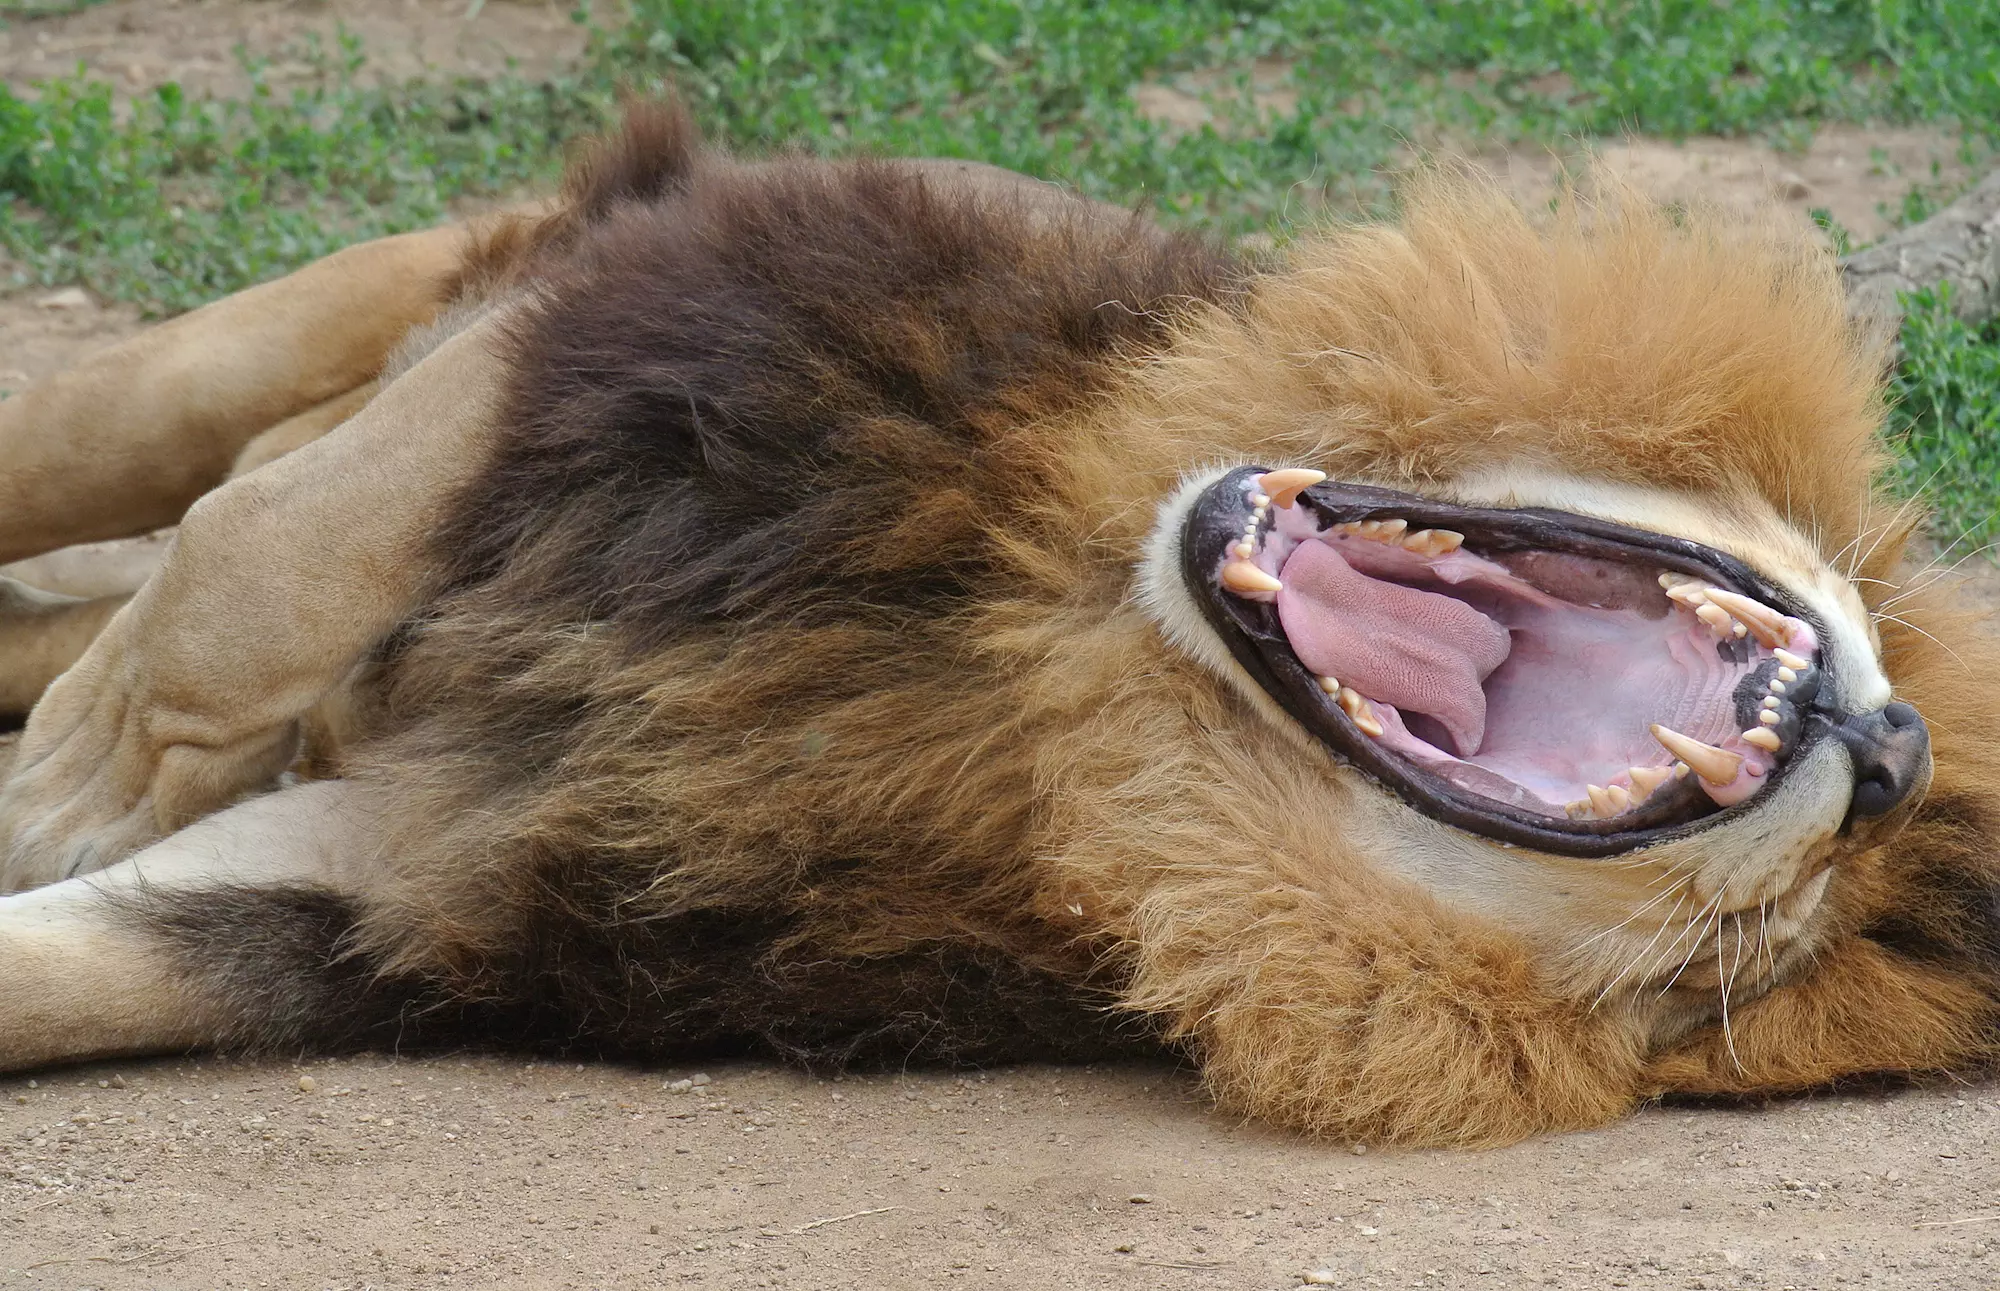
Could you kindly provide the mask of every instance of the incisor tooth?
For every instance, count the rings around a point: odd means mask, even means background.
[[[1317,677],[1317,682],[1322,691],[1329,695],[1337,695],[1340,689],[1340,683],[1334,677],[1322,675]]]
[[[1227,589],[1240,594],[1259,593],[1274,593],[1282,589],[1281,581],[1249,561],[1239,559],[1225,563],[1220,574],[1220,580]]]
[[[1767,710],[1776,710],[1781,707],[1782,701],[1776,696],[1768,695],[1760,701],[1760,707]]]
[[[1705,594],[1711,603],[1718,605],[1744,623],[1763,646],[1776,647],[1791,639],[1790,634],[1785,628],[1782,615],[1750,597],[1722,589],[1710,587]]]
[[[1243,560],[1247,560],[1255,554],[1255,546],[1251,541],[1245,540],[1232,545],[1231,549],[1232,553]]]
[[[1780,736],[1768,727],[1760,726],[1743,732],[1742,739],[1746,742],[1773,753],[1777,752],[1783,744]]]
[[[1628,770],[1628,776],[1633,786],[1635,800],[1643,801],[1669,779],[1672,773],[1668,767],[1633,767]]]
[[[1788,684],[1797,680],[1797,673],[1789,667],[1782,666],[1777,670],[1776,677],[1778,681]]]
[[[1802,671],[1811,666],[1810,660],[1801,657],[1785,649],[1777,648],[1773,652],[1775,658],[1783,666]]]
[[[1687,764],[1705,781],[1718,787],[1729,784],[1735,777],[1743,761],[1742,755],[1720,749],[1655,723],[1649,727],[1650,733],[1669,752]]]
[[[1657,576],[1658,585],[1664,590],[1672,587],[1676,585],[1678,581],[1675,576],[1669,573],[1663,572]]]
[[[1765,726],[1775,726],[1782,720],[1779,714],[1775,711],[1767,709],[1760,711],[1758,721]]]
[[[1270,498],[1271,504],[1281,509],[1289,509],[1303,490],[1327,479],[1325,472],[1304,468],[1287,468],[1260,474],[1256,480],[1256,487]]]
[[[1727,612],[1714,604],[1702,604],[1696,608],[1695,613],[1710,629],[1719,638],[1727,638],[1733,635],[1736,623]]]

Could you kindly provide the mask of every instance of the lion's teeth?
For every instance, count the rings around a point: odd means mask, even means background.
[[[1341,688],[1338,680],[1331,676],[1321,675],[1316,678],[1317,684],[1323,692],[1329,695],[1338,695]]]
[[[1773,651],[1774,656],[1781,665],[1799,671],[1803,671],[1811,666],[1810,660],[1801,657],[1785,649],[1778,648]]]
[[[1667,751],[1686,763],[1707,783],[1720,787],[1733,781],[1743,761],[1742,755],[1720,749],[1656,723],[1649,727],[1651,734]]]
[[[1401,544],[1407,549],[1432,558],[1449,554],[1459,549],[1463,542],[1463,535],[1451,530],[1435,529],[1424,529],[1405,535]]]
[[[1750,597],[1722,589],[1710,587],[1704,590],[1709,602],[1721,607],[1747,626],[1749,631],[1766,647],[1777,647],[1790,640],[1790,633],[1785,627],[1782,615]]]
[[[1743,732],[1741,739],[1748,743],[1772,753],[1778,752],[1782,745],[1781,737],[1774,731],[1764,726],[1759,726]]]
[[[1275,593],[1282,589],[1281,581],[1245,558],[1226,563],[1220,573],[1220,580],[1225,588],[1242,595],[1257,593]]]
[[[1769,683],[1767,688],[1771,695],[1776,696],[1783,696],[1786,692],[1786,687],[1784,682],[1775,679]]]
[[[1668,767],[1633,767],[1628,769],[1628,775],[1633,787],[1633,796],[1635,800],[1642,801],[1658,789],[1673,774]]]
[[[1260,474],[1255,481],[1257,489],[1268,496],[1272,505],[1280,509],[1288,509],[1293,506],[1302,491],[1325,480],[1328,476],[1323,472],[1306,468],[1287,468]]]
[[[1692,769],[1686,762],[1678,761],[1674,764],[1673,771],[1673,775],[1676,780],[1683,780],[1690,774]]]
[[[1239,558],[1246,561],[1250,559],[1255,553],[1254,542],[1247,540],[1236,542],[1230,549],[1233,554]]]
[[[1660,587],[1665,590],[1677,585],[1679,581],[1672,573],[1661,572],[1657,577],[1657,581]]]
[[[1408,522],[1400,517],[1384,520],[1373,520],[1362,522],[1360,526],[1360,535],[1374,540],[1388,542],[1397,541],[1408,527]]]
[[[1586,798],[1566,803],[1565,812],[1570,819],[1595,819],[1595,813],[1591,803]]]
[[[1697,609],[1706,603],[1704,584],[1693,581],[1674,583],[1664,590],[1669,598],[1690,609]]]
[[[1697,617],[1709,627],[1712,633],[1720,639],[1728,639],[1736,634],[1735,630],[1738,626],[1733,618],[1724,610],[1713,604],[1701,604],[1695,611]]]
[[[1338,694],[1338,700],[1343,710],[1359,729],[1371,737],[1381,737],[1385,729],[1375,715],[1371,705],[1360,693],[1349,687],[1340,687]]]
[[[1797,680],[1798,673],[1788,667],[1782,666],[1777,670],[1776,677],[1778,681],[1788,684]]]
[[[1588,783],[1585,790],[1593,808],[1600,817],[1606,817],[1618,814],[1630,806],[1631,799],[1629,793],[1622,787],[1615,785],[1603,787]]]
[[[1768,695],[1760,701],[1760,708],[1767,710],[1776,710],[1781,707],[1782,701],[1776,696]]]
[[[1775,726],[1782,720],[1778,712],[1770,709],[1766,709],[1759,712],[1759,722],[1765,726]]]

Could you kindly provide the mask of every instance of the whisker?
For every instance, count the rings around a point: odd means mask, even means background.
[[[1604,987],[1589,1007],[1594,1010],[1632,971],[1636,966],[1650,954],[1690,894],[1687,890],[1681,889],[1673,910],[1662,920],[1653,937],[1632,959],[1621,972]]]

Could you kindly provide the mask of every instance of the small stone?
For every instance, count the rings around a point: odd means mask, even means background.
[[[711,1078],[705,1073],[697,1073],[688,1079],[691,1087],[702,1087],[711,1084]]]
[[[1367,1226],[1357,1226],[1356,1231],[1363,1236],[1373,1236],[1377,1235],[1379,1230],[1373,1227]]]
[[[1353,1155],[1365,1155],[1368,1150],[1366,1145],[1362,1143],[1354,1143],[1350,1150]]]
[[[41,298],[37,303],[39,308],[47,310],[73,310],[90,308],[93,302],[90,297],[81,287],[69,287]]]
[[[654,1235],[659,1234],[660,1230],[659,1224],[656,1222],[648,1225],[648,1233]]]
[[[121,1075],[113,1075],[108,1082],[109,1087],[115,1089],[124,1089],[128,1087],[125,1078]]]
[[[316,1080],[311,1075],[305,1075],[298,1078],[297,1085],[299,1092],[309,1094],[314,1092],[317,1088]]]
[[[1150,1195],[1141,1193],[1135,1193],[1128,1197],[1128,1203],[1136,1205],[1144,1205],[1151,1204],[1153,1199]]]
[[[1801,175],[1791,171],[1778,173],[1773,182],[1773,192],[1780,199],[1786,201],[1802,201],[1809,197],[1812,191]]]
[[[649,1190],[652,1185],[652,1180],[648,1174],[642,1173],[637,1176],[635,1183],[636,1189],[642,1191]]]
[[[1135,1248],[1133,1243],[1122,1243],[1115,1246],[1113,1249],[1115,1253],[1126,1254],[1134,1253]]]
[[[670,1092],[677,1093],[688,1093],[692,1087],[692,1082],[687,1079],[677,1079],[665,1083],[663,1088]]]
[[[1329,1269],[1315,1269],[1301,1273],[1301,1284],[1306,1285],[1316,1285],[1327,1286],[1336,1285],[1336,1275]]]

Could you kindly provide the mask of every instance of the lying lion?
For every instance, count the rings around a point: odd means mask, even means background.
[[[1193,1057],[1223,1106],[1322,1136],[1472,1145],[1607,1121],[1655,1094],[1796,1090],[1853,1073],[1967,1070],[1992,1054],[2000,947],[2000,658],[1924,592],[1893,587],[1909,518],[1879,499],[1875,361],[1845,323],[1834,267],[1811,246],[1623,203],[1537,225],[1471,182],[1420,182],[1399,224],[1318,233],[1267,268],[1003,173],[946,164],[734,162],[701,150],[675,110],[646,109],[581,165],[555,211],[368,244],[162,326],[0,407],[0,560],[180,521],[165,562],[123,606],[15,588],[4,658],[24,690],[94,639],[33,707],[0,806],[0,1064],[13,1069],[122,1053],[484,1043],[642,1056],[767,1051],[802,1060],[1079,1058],[1165,1046]]]

